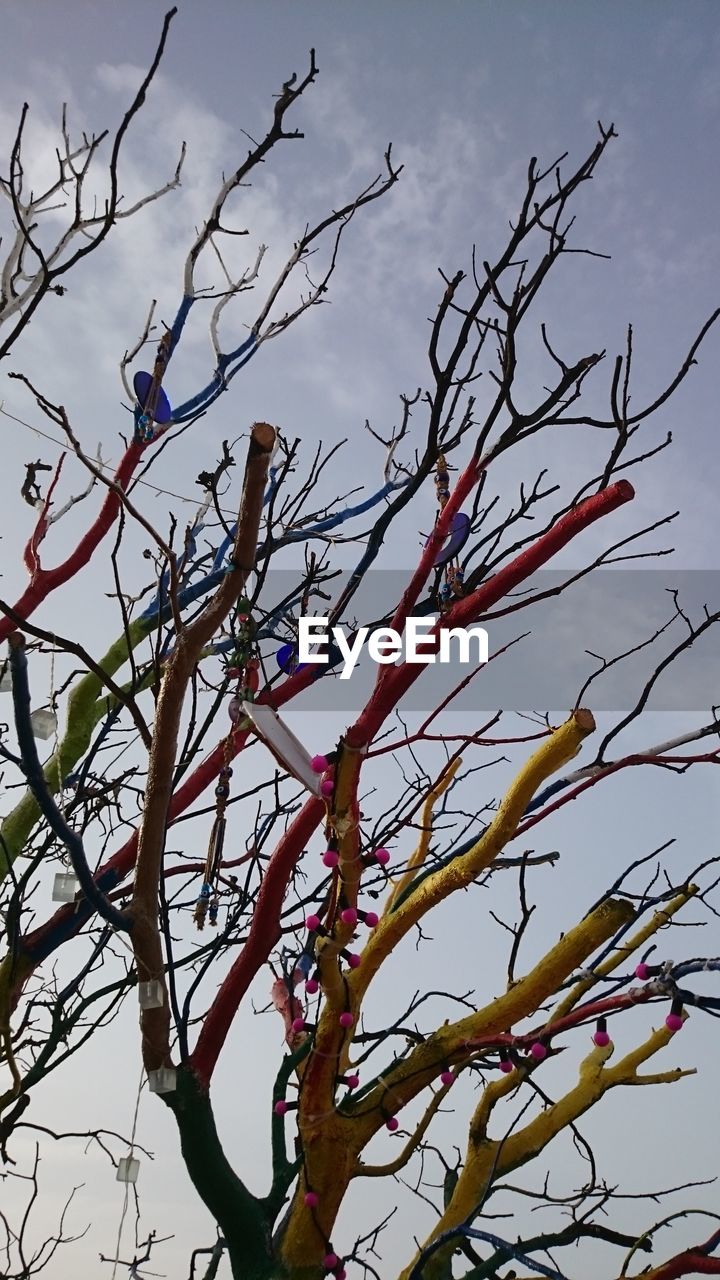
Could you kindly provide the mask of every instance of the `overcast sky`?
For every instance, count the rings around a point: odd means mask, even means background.
[[[150,298],[158,298],[158,318],[170,322],[180,299],[183,256],[221,178],[245,156],[248,134],[262,137],[271,116],[273,96],[292,70],[302,74],[315,47],[321,76],[292,115],[306,140],[286,143],[232,210],[250,235],[233,246],[238,270],[268,243],[268,268],[282,261],[307,221],[353,195],[380,171],[387,142],[404,170],[399,186],[350,227],[330,301],[260,351],[198,430],[184,434],[153,474],[161,487],[194,501],[198,471],[213,463],[222,438],[240,436],[256,418],[274,422],[311,453],[317,441],[348,440],[340,487],[380,487],[383,457],[363,431],[366,418],[383,435],[398,418],[398,397],[428,383],[427,326],[443,290],[438,272],[469,268],[473,243],[481,260],[497,250],[521,197],[530,155],[547,164],[566,150],[575,163],[594,147],[598,118],[618,130],[592,185],[577,201],[576,243],[613,258],[570,257],[557,271],[537,312],[567,359],[606,348],[610,356],[590,386],[594,404],[605,405],[612,360],[632,322],[636,356],[635,404],[668,382],[719,297],[717,124],[720,107],[720,17],[716,0],[648,0],[416,3],[180,0],[162,68],[128,139],[120,173],[128,201],[168,179],[184,138],[189,146],[182,188],[142,211],[67,280],[67,297],[48,299],[0,372],[0,399],[7,414],[48,431],[32,399],[6,376],[10,368],[28,373],[51,399],[63,402],[84,445],[113,462],[129,427],[117,362],[142,329]],[[29,157],[41,177],[52,164],[62,101],[77,132],[116,125],[154,51],[165,7],[154,0],[124,0],[123,4],[4,0],[0,54],[0,167],[5,174],[22,101],[29,102]],[[608,792],[597,787],[580,822],[565,813],[542,838],[572,855],[548,931],[555,934],[571,922],[561,909],[581,893],[583,909],[630,859],[677,835],[676,870],[715,852],[720,793],[715,779],[692,775],[679,790],[655,779],[614,782],[613,813],[627,815],[622,830],[605,831]],[[677,571],[717,567],[719,332],[710,336],[687,383],[647,431],[647,448],[672,429],[675,445],[636,476],[637,501],[613,517],[613,538],[680,508],[672,537]],[[677,1143],[677,1165],[657,1173],[657,1183],[715,1175],[716,1158],[700,1136],[690,1152],[686,1107],[710,1106],[709,1084],[685,1082],[667,1120],[662,1098],[613,1099],[586,1125],[607,1156],[611,1178],[624,1174],[637,1192],[669,1143]],[[39,1092],[34,1117],[130,1130],[140,1069],[137,1033],[131,1011]],[[174,1236],[151,1269],[178,1278],[186,1274],[190,1249],[212,1242],[213,1232],[178,1160],[176,1134],[162,1107],[144,1095],[137,1137],[158,1155],[141,1170],[146,1226]],[[264,1180],[266,1128],[267,1061],[278,1061],[280,1026],[266,1018],[243,1021],[223,1057],[217,1090],[223,1135],[241,1173]],[[51,1280],[98,1274],[97,1252],[111,1253],[123,1199],[106,1162],[72,1144],[43,1149],[48,1205],[57,1205],[68,1185],[84,1182],[73,1225],[94,1224],[85,1238],[57,1255],[47,1273]],[[16,496],[29,458],[55,462],[60,449],[4,416],[0,500],[3,505],[3,593],[22,587],[23,570],[16,550],[32,527],[33,514]],[[526,451],[529,472],[543,465],[569,495],[599,456],[594,439],[563,434]],[[119,628],[116,615],[89,608],[87,580],[67,586],[40,619],[70,631],[82,609],[84,641],[101,654]],[[198,390],[213,368],[205,318],[199,309],[167,385],[175,402]],[[408,567],[434,510],[431,493],[406,519],[385,564]],[[406,1260],[415,1204],[408,1196],[387,1238],[386,1274]],[[468,988],[485,954],[477,948],[469,894],[452,918],[455,937],[467,937]],[[341,1244],[371,1225],[386,1192],[374,1187],[343,1223]],[[51,564],[88,522],[82,503],[54,532],[46,555]],[[243,341],[253,304],[240,301],[226,316],[227,346]],[[186,522],[193,505],[147,491],[146,508],[158,520],[171,508]],[[519,388],[532,398],[547,372],[533,347]],[[642,739],[662,738],[688,723],[680,715],[652,717]],[[708,1051],[705,1031],[684,1031],[682,1066]],[[609,1263],[599,1252],[582,1273],[589,1280],[607,1280]],[[107,587],[107,557],[90,572],[98,601]],[[431,961],[411,973],[402,974],[413,989],[433,973]],[[639,1140],[618,1152],[631,1109]],[[328,714],[322,730],[330,742],[345,721]],[[585,553],[605,545],[605,531],[586,536]],[[701,949],[717,953],[717,935],[706,929]],[[447,1130],[461,1143],[463,1108]],[[693,1194],[693,1203],[714,1204],[710,1191]],[[256,1000],[267,999],[264,976]]]

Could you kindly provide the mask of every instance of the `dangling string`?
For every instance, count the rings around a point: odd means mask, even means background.
[[[120,1262],[120,1253],[123,1230],[129,1202],[130,1183],[126,1181],[123,1203],[117,1237],[114,1264],[111,1280],[115,1280],[118,1266]],[[144,1084],[144,1070],[141,1071],[132,1125],[129,1152],[129,1158],[133,1158],[134,1147],[142,1089]]]
[[[254,624],[250,614],[250,603],[244,596],[238,600],[236,619],[238,625],[236,649],[228,656],[227,675],[237,680],[236,688],[228,708],[231,726],[223,745],[223,763],[215,790],[216,813],[210,835],[202,885],[195,905],[194,920],[198,929],[202,931],[207,921],[211,927],[217,927],[219,908],[219,885],[226,825],[225,811],[229,800],[234,730],[241,716],[242,702],[252,700],[257,689],[259,660],[254,651]]]

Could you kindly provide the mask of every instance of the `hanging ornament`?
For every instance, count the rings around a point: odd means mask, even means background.
[[[172,348],[172,334],[166,330],[159,344],[152,374],[145,371],[138,371],[133,377],[133,388],[136,396],[135,421],[136,441],[144,443],[150,443],[155,437],[154,425],[163,426],[169,424],[172,414],[171,406],[161,384]]]
[[[283,767],[288,772],[306,787],[312,794],[317,795],[321,793],[323,785],[313,767],[313,760],[306,749],[270,706],[245,701],[242,705],[243,713],[251,722],[256,733]]]
[[[166,425],[170,420],[172,413],[171,406],[166,394],[161,387],[157,387],[157,396],[155,405],[151,407],[153,384],[153,374],[143,371],[138,371],[133,377],[133,387],[139,405],[144,416],[157,425]]]
[[[121,1157],[118,1161],[118,1166],[116,1176],[116,1181],[133,1184],[137,1181],[140,1165],[138,1159],[129,1155],[128,1157]]]
[[[665,1025],[670,1031],[674,1033],[682,1029],[684,1020],[683,1013],[683,1004],[681,998],[677,997],[673,999],[670,1012],[665,1019]]]
[[[599,1047],[607,1047],[610,1043],[610,1036],[607,1030],[607,1022],[605,1018],[598,1018],[593,1039],[594,1044]]]
[[[451,522],[447,540],[437,554],[434,561],[434,567],[438,568],[443,567],[457,556],[469,538],[471,525],[470,518],[464,513],[459,512],[454,515]]]
[[[34,738],[41,740],[47,740],[51,738],[57,730],[57,718],[51,708],[39,708],[31,713],[30,717],[30,721]]]
[[[57,872],[54,878],[52,894],[52,901],[65,903],[74,901],[75,897],[79,890],[79,883],[74,873],[66,872]]]

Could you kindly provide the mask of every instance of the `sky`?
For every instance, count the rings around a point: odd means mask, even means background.
[[[720,244],[715,137],[720,106],[720,22],[715,1],[591,0],[307,3],[180,0],[162,68],[129,135],[120,173],[128,202],[169,179],[184,139],[188,141],[182,186],[116,229],[106,246],[67,278],[68,295],[47,300],[1,369],[3,594],[16,595],[25,578],[17,550],[32,528],[33,512],[17,498],[25,463],[33,457],[55,462],[61,450],[29,428],[56,433],[8,370],[22,370],[67,411],[85,447],[117,461],[129,421],[117,364],[141,331],[151,298],[158,298],[158,317],[170,321],[179,301],[185,252],[218,184],[269,120],[274,93],[293,70],[302,75],[314,46],[321,74],[292,117],[306,138],[286,143],[230,210],[249,235],[231,246],[238,271],[266,244],[268,281],[308,221],[348,198],[380,172],[388,141],[404,174],[389,196],[360,215],[347,235],[327,306],[317,308],[288,333],[265,345],[198,429],[184,433],[153,474],[164,492],[136,490],[154,520],[191,519],[198,472],[212,463],[223,439],[240,436],[256,418],[274,422],[306,450],[345,439],[340,484],[374,489],[381,483],[383,453],[368,441],[364,421],[385,436],[399,417],[399,396],[427,383],[428,324],[443,291],[439,274],[468,268],[473,244],[488,259],[499,247],[522,193],[528,159],[581,158],[595,145],[598,119],[619,131],[577,207],[576,243],[612,258],[570,256],[550,280],[537,314],[567,356],[606,349],[609,357],[590,383],[591,402],[605,405],[612,361],[632,323],[635,355],[634,404],[649,398],[672,376],[716,302]],[[52,164],[62,101],[75,131],[116,126],[153,52],[165,7],[152,0],[124,4],[4,0],[0,57],[0,172],[5,173],[21,103],[29,102],[28,164],[39,182]],[[529,938],[528,965],[547,937],[567,926],[566,908],[601,891],[621,865],[675,835],[674,870],[715,853],[719,794],[715,778],[693,773],[682,780],[622,778],[592,793],[581,819],[566,810],[542,838],[568,854],[561,878],[536,888],[549,922]],[[685,385],[647,429],[646,448],[673,432],[674,446],[636,474],[637,500],[613,517],[617,538],[673,510],[682,512],[672,529],[671,573],[715,569],[719,459],[716,397],[720,330],[710,335]],[[611,1172],[639,1190],[672,1147],[677,1159],[669,1180],[715,1176],[714,1146],[688,1119],[714,1104],[711,1086],[701,1072],[670,1105],[640,1089],[585,1121]],[[41,1091],[33,1108],[39,1124],[62,1112],[70,1129],[92,1122],[128,1132],[141,1069],[132,1009],[121,1018]],[[101,1155],[70,1141],[42,1148],[44,1201],[37,1214],[39,1239],[69,1186],[82,1182],[72,1222],[88,1234],[59,1252],[44,1274],[55,1280],[98,1273],[97,1253],[112,1254],[123,1193]],[[182,1169],[169,1115],[143,1093],[136,1138],[157,1154],[142,1166],[143,1224],[175,1237],[158,1251],[153,1271],[183,1276],[191,1249],[212,1242],[213,1230]],[[243,1174],[264,1178],[266,1063],[277,1060],[281,1031],[271,1018],[248,1018],[238,1022],[217,1080],[218,1109],[229,1153]],[[397,958],[399,976],[414,987],[461,966],[490,995],[487,956],[502,955],[502,937],[477,938],[475,896],[469,894],[438,927],[444,951]],[[81,619],[84,641],[99,656],[120,628],[108,602],[108,556],[100,556],[86,579],[67,586],[37,618],[69,633]],[[530,473],[544,465],[569,496],[599,456],[594,437],[567,433],[528,447],[521,460]],[[206,316],[199,306],[167,386],[174,403],[193,393],[212,372]],[[434,516],[432,494],[408,515],[385,553],[384,568],[407,570]],[[404,1262],[419,1207],[398,1185],[399,1213],[385,1235],[387,1275]],[[53,531],[45,554],[58,560],[87,522],[87,503],[79,503]],[[668,694],[669,711],[648,716],[640,745],[680,732],[688,718]],[[370,1226],[385,1193],[365,1188],[353,1198],[344,1233]],[[536,338],[527,348],[519,392],[531,399],[548,375]],[[683,1034],[682,1065],[708,1058],[711,1039],[696,1017]],[[224,323],[229,346],[242,340],[253,317],[251,295],[228,309]],[[605,546],[605,531],[594,530],[563,561],[565,568]],[[609,1277],[607,1256],[600,1248],[583,1263],[587,1280]],[[323,713],[321,732],[330,742],[348,720],[344,708]],[[495,483],[506,504],[517,486],[518,472],[500,466]],[[310,742],[320,730],[310,715],[297,713],[292,726]],[[67,463],[64,497],[82,488],[81,474]],[[462,1098],[445,1132],[462,1143]],[[718,953],[716,922],[701,934],[705,954]],[[673,1235],[672,1249],[698,1233],[693,1222]],[[129,533],[127,575],[143,539]],[[715,1192],[700,1188],[691,1202],[712,1208]],[[253,994],[259,1007],[268,999],[264,977]],[[339,546],[337,563],[352,564],[352,552]],[[630,1121],[637,1136],[630,1147],[622,1138]],[[558,1156],[575,1173],[571,1151]]]

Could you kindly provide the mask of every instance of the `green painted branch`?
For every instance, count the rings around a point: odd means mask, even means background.
[[[261,1204],[249,1191],[227,1161],[217,1130],[209,1095],[199,1089],[191,1072],[179,1068],[175,1092],[163,1096],[174,1115],[178,1127],[183,1158],[193,1185],[221,1230],[228,1249],[234,1280],[278,1280],[278,1267],[273,1263],[270,1228]]]
[[[114,700],[101,697],[103,685],[98,676],[91,672],[81,678],[69,696],[66,732],[44,768],[45,781],[51,794],[57,794],[62,779],[70,772],[87,751],[95,727]],[[39,807],[29,790],[0,824],[0,883],[9,873],[10,867],[22,852],[31,833],[41,816]],[[131,625],[128,636],[124,634],[115,641],[99,664],[107,674],[113,675],[126,661],[131,649],[141,642],[146,633],[138,621]]]

